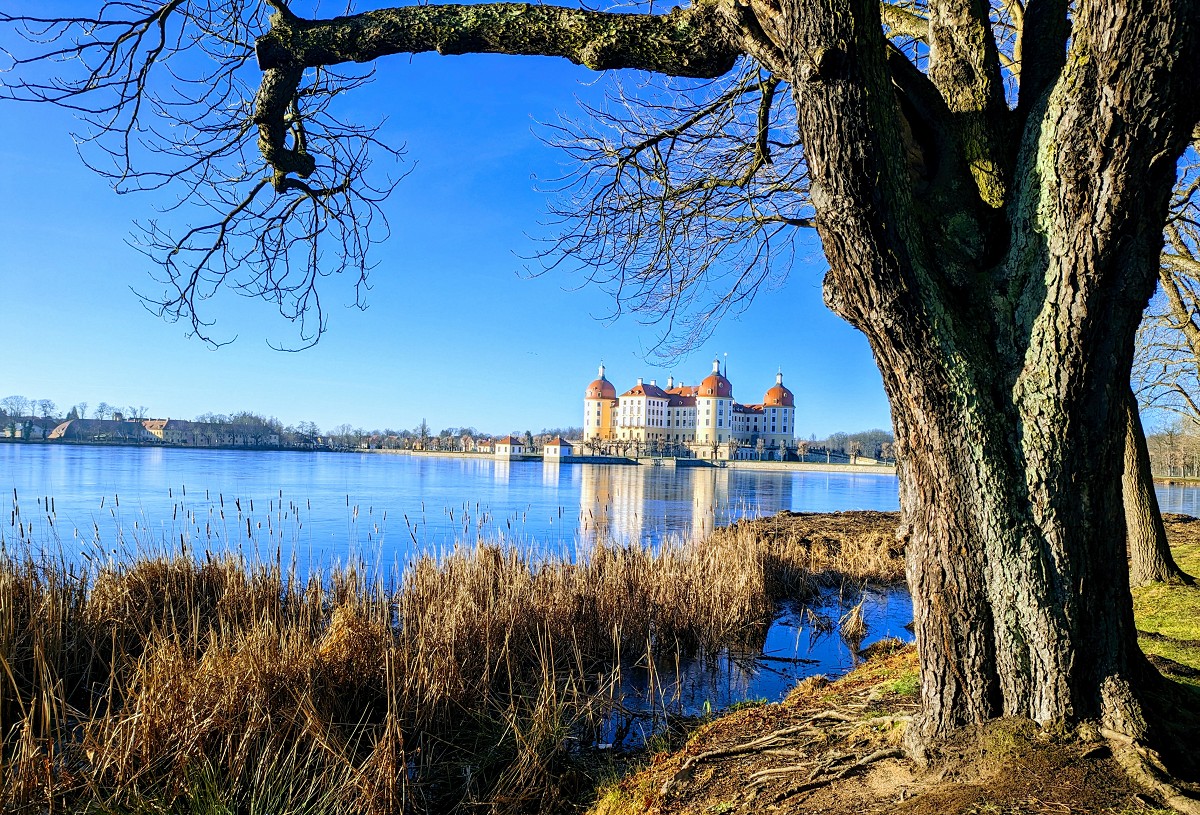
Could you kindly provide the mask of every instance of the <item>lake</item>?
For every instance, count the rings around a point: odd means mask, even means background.
[[[0,444],[0,488],[14,501],[8,524],[0,524],[0,546],[27,541],[70,557],[82,552],[127,554],[178,547],[181,541],[193,549],[234,549],[269,558],[295,556],[301,572],[325,568],[357,558],[382,571],[400,569],[418,553],[437,552],[483,539],[507,541],[523,548],[571,557],[599,538],[621,543],[656,542],[671,536],[696,537],[739,518],[791,511],[898,510],[897,481],[895,475],[758,470],[509,462],[490,459],[377,454]],[[720,659],[665,665],[641,674],[636,667],[626,674],[626,691],[649,704],[694,713],[749,698],[779,698],[801,678],[814,673],[839,674],[851,667],[858,654],[839,637],[806,628],[803,607],[783,606],[760,651],[721,654]],[[862,646],[886,636],[910,639],[911,601],[903,587],[881,590],[850,587],[828,592],[807,605],[834,622],[861,598],[869,633]],[[1158,492],[1163,510],[1200,515],[1200,488],[1164,485]]]
[[[527,548],[569,555],[599,538],[621,543],[660,540],[669,535],[699,536],[741,517],[771,514],[778,511],[897,510],[897,482],[894,475],[605,465],[497,461],[492,459],[379,454],[0,444],[0,489],[16,499],[20,514],[10,513],[10,524],[0,528],[0,538],[61,542],[68,551],[88,546],[129,551],[184,541],[194,548],[255,545],[260,551],[294,554],[302,565],[327,566],[357,556],[380,566],[402,565],[416,552],[437,551],[483,538],[508,540]]]
[[[0,487],[13,503],[8,524],[0,526],[0,546],[30,543],[70,560],[83,554],[127,556],[186,545],[193,550],[236,550],[264,558],[295,558],[302,573],[357,559],[385,573],[400,569],[416,555],[486,540],[504,540],[526,549],[572,557],[600,538],[620,543],[657,542],[669,536],[696,537],[739,518],[780,511],[896,510],[898,503],[895,475],[515,462],[488,459],[377,454],[0,444]],[[779,698],[803,675],[843,673],[857,659],[854,650],[837,636],[806,630],[801,607],[785,606],[769,629],[761,652],[721,654],[718,659],[685,661],[649,671],[632,665],[624,683],[630,705],[696,712],[749,698]],[[862,592],[851,586],[847,592],[832,592],[809,604],[834,622],[861,598],[870,632],[863,645],[885,636],[909,637],[903,626],[912,619],[911,603],[904,589]]]

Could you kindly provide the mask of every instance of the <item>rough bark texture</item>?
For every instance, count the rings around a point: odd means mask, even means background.
[[[925,707],[916,742],[1002,713],[1048,722],[1099,718],[1113,731],[1141,738],[1148,729],[1134,688],[1147,671],[1136,645],[1129,600],[1120,476],[1132,335],[1153,283],[1174,163],[1190,128],[1160,115],[1182,100],[1181,38],[1194,35],[1195,11],[1156,3],[1081,6],[1063,71],[1023,119],[1011,116],[1017,150],[1004,157],[995,141],[977,140],[988,119],[991,68],[986,51],[949,71],[962,79],[957,96],[939,89],[943,115],[911,132],[950,132],[950,138],[929,139],[921,148],[939,169],[922,189],[903,173],[900,117],[914,115],[878,90],[886,75],[877,9],[872,2],[797,0],[785,4],[801,129],[811,171],[818,226],[831,267],[825,283],[828,303],[869,336],[894,411],[908,542],[909,582],[914,595]],[[894,75],[908,99],[932,98],[919,75]],[[983,9],[950,4],[945,14],[982,25]],[[986,183],[992,169],[978,163],[990,154],[1008,181],[997,189]],[[947,39],[969,35],[970,25],[961,22]]]
[[[729,72],[741,50],[727,28],[727,20],[712,3],[677,8],[664,15],[619,14],[514,2],[472,5],[414,6],[382,9],[330,20],[308,21],[276,15],[271,30],[256,42],[256,51],[261,68],[304,67],[368,61],[392,54],[436,51],[441,54],[488,53],[559,56],[594,69],[633,68],[675,75],[710,78]]]
[[[1130,581],[1132,586],[1141,586],[1156,582],[1193,583],[1192,578],[1181,570],[1175,562],[1171,553],[1154,488],[1150,458],[1135,396],[1130,392],[1126,405],[1126,431],[1123,476],[1122,482],[1130,566]]]
[[[1083,0],[1069,23],[1064,0],[1029,0],[1026,10],[1021,87],[1016,110],[1006,107],[987,5],[977,0],[935,0],[929,4],[927,75],[885,41],[879,4],[870,0],[747,0],[723,5],[700,4],[662,16],[609,15],[539,6],[414,7],[319,23],[279,19],[258,50],[265,67],[367,59],[402,51],[494,51],[559,55],[593,67],[628,66],[691,76],[719,74],[738,53],[751,53],[792,87],[811,181],[811,199],[829,267],[824,287],[828,304],[866,334],[883,374],[894,417],[924,706],[913,745],[1001,714],[1044,722],[1101,721],[1106,730],[1139,740],[1148,732],[1137,688],[1151,673],[1137,648],[1130,600],[1121,481],[1133,334],[1154,284],[1174,166],[1197,120],[1197,0]]]

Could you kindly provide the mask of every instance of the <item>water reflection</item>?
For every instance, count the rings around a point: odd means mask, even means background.
[[[1170,484],[1156,484],[1156,492],[1161,511],[1166,512],[1185,514],[1200,518],[1200,488],[1194,485]]]
[[[821,673],[831,677],[845,673],[856,664],[859,650],[887,637],[911,642],[912,636],[906,627],[913,620],[911,599],[905,587],[867,589],[859,593],[826,592],[808,604],[788,605],[766,631],[763,641],[721,653],[716,659],[690,659],[649,665],[644,661],[623,673],[620,693],[624,705],[641,715],[613,719],[610,737],[616,741],[623,735],[632,742],[659,726],[656,715],[700,715],[745,700],[779,701],[803,678]],[[862,599],[867,635],[856,648],[833,632],[813,628],[805,611],[811,608],[821,616],[835,622]]]
[[[657,541],[669,534],[681,534],[690,539],[702,538],[718,526],[742,516],[768,514],[792,507],[793,474],[747,472],[716,468],[683,468],[583,465],[575,468],[580,474],[579,498],[580,502],[578,538],[586,542],[607,538],[618,542]]]

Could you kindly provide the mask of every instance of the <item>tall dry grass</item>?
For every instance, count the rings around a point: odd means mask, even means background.
[[[761,637],[779,599],[811,591],[817,548],[826,567],[830,550],[786,531],[739,524],[696,544],[673,542],[654,547],[599,545],[572,562],[535,559],[509,546],[482,544],[415,561],[391,588],[368,580],[353,566],[306,579],[276,563],[253,563],[236,556],[144,555],[85,571],[33,554],[0,556],[0,811],[9,812],[369,813],[562,811],[587,776],[579,748],[602,733],[620,663],[635,657],[718,651],[736,642]]]

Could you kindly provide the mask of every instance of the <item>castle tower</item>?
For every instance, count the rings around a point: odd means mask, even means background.
[[[776,384],[765,393],[763,403],[763,437],[767,444],[773,448],[781,450],[792,445],[795,437],[795,403],[793,393],[783,385],[783,379],[781,371],[776,377]]]
[[[719,359],[714,359],[712,373],[701,382],[696,392],[696,430],[695,441],[697,445],[708,446],[727,443],[732,436],[733,424],[733,406],[732,385],[721,372]]]
[[[615,388],[605,377],[605,366],[601,364],[598,371],[598,378],[589,384],[585,392],[584,407],[584,442],[594,439],[603,440],[614,438],[615,412],[618,403]]]

